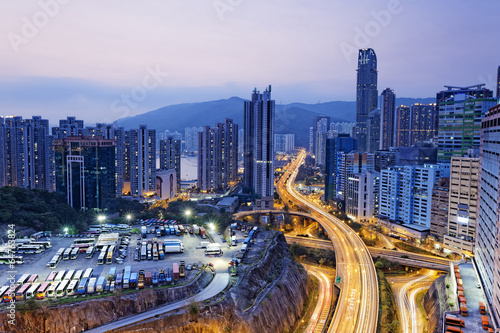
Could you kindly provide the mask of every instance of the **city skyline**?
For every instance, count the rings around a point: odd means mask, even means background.
[[[444,85],[451,83],[461,85],[485,83],[489,89],[495,90],[497,64],[488,55],[498,53],[494,32],[483,29],[496,18],[498,9],[493,6],[472,6],[444,1],[432,6],[441,13],[440,20],[424,26],[421,19],[427,13],[425,4],[400,1],[373,3],[365,1],[360,4],[319,2],[313,6],[305,6],[299,3],[258,3],[252,7],[244,1],[222,11],[209,1],[196,9],[187,4],[152,4],[150,15],[136,16],[140,4],[124,3],[118,15],[111,4],[59,4],[52,12],[39,4],[2,4],[4,17],[0,25],[5,37],[0,45],[3,68],[0,72],[0,106],[3,115],[17,114],[24,117],[35,115],[56,119],[85,111],[88,122],[104,122],[174,104],[240,96],[244,98],[249,88],[271,82],[276,88],[277,103],[305,102],[312,103],[339,100],[355,101],[355,72],[357,49],[374,48],[378,54],[379,86],[392,88],[399,97],[430,97]],[[124,107],[122,95],[129,94],[146,80],[150,89],[128,108]],[[467,17],[468,28],[463,34],[474,36],[469,45],[454,43],[455,30],[462,29],[462,21]],[[257,41],[273,52],[248,51],[244,44]],[[105,23],[89,21],[81,13],[96,13],[108,18]],[[409,40],[420,47],[405,50],[398,47]],[[479,46],[483,52],[473,52]]]

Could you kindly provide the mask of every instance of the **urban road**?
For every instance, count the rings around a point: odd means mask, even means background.
[[[372,247],[368,247],[369,252],[371,253],[372,257],[376,257],[381,256],[404,265],[416,267],[420,267],[443,271],[449,271],[450,266],[449,265],[450,260],[434,256],[418,254],[405,251],[384,249]],[[332,242],[325,240],[307,238],[303,237],[285,236],[287,242],[291,244],[296,243],[304,246],[322,249],[328,249],[333,250]]]
[[[302,151],[294,161],[292,161],[278,183],[277,189],[284,202],[290,200],[302,206],[306,206],[312,212],[312,216],[319,222],[329,235],[336,252],[337,264],[337,275],[341,277],[341,292],[333,318],[327,332],[355,332],[372,333],[376,332],[378,316],[378,304],[379,300],[377,276],[371,256],[363,241],[347,226],[343,222],[309,201],[297,191],[293,185],[299,166],[303,163],[306,151]]]
[[[197,294],[189,298],[164,305],[152,310],[118,320],[112,323],[100,326],[96,328],[84,331],[90,333],[96,333],[111,332],[114,330],[122,328],[126,326],[132,325],[159,315],[161,315],[176,309],[184,307],[189,305],[192,300],[199,302],[210,298],[222,292],[227,286],[229,282],[229,274],[226,272],[217,272],[213,279],[207,287]]]

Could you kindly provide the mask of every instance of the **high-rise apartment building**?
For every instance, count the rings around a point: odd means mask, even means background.
[[[434,184],[432,192],[431,217],[430,226],[430,231],[429,235],[434,238],[435,241],[443,243],[444,237],[448,232],[448,224],[449,204],[450,178],[439,178]]]
[[[449,209],[447,232],[444,236],[443,246],[455,252],[471,254],[473,250],[476,231],[477,207],[478,201],[479,163],[479,158],[475,157],[452,157],[451,162],[450,176]]]
[[[156,181],[156,130],[148,129],[146,125],[142,125],[137,129],[130,130],[126,136],[127,142],[126,144],[129,156],[128,157],[130,165],[130,192],[132,196],[142,197],[154,194]]]
[[[381,129],[381,110],[377,108],[369,113],[368,118],[368,128],[367,132],[368,142],[368,152],[373,153],[380,149]]]
[[[396,96],[393,89],[387,88],[381,92],[381,114],[380,137],[380,150],[387,150],[391,147],[395,147],[395,111],[396,113],[395,104],[395,100]]]
[[[369,221],[378,216],[379,191],[380,181],[380,174],[375,171],[369,171],[367,172],[352,174],[347,177],[345,201],[345,211],[348,216],[357,222],[364,221]]]
[[[498,66],[497,73],[497,80],[496,95],[497,99],[500,99],[500,66]]]
[[[176,178],[176,193],[180,192],[180,184],[181,162],[181,141],[177,140],[172,137],[169,137],[165,140],[159,140],[159,154],[160,170],[167,170],[174,169]]]
[[[276,154],[277,153],[284,153],[288,154],[293,152],[295,144],[295,135],[293,134],[275,134],[275,144],[274,142]]]
[[[22,119],[22,117],[9,117],[3,118],[0,122],[0,154],[1,158],[0,163],[0,186],[15,186],[36,189],[44,189],[50,191],[55,191],[54,160],[54,138],[49,135],[49,129],[48,120],[35,116],[30,119]]]
[[[423,166],[398,166],[386,169],[381,171],[380,180],[379,219],[383,221],[398,224],[406,224],[415,225],[419,228],[430,228],[432,201],[432,191],[435,183],[438,178],[449,177],[449,167],[444,165],[425,165]]]
[[[313,137],[312,146],[312,151],[315,156],[317,165],[325,165],[326,140],[328,138],[328,134],[330,123],[330,117],[322,115],[320,116],[315,116],[313,119],[313,123],[312,130],[313,128],[312,139]]]
[[[396,125],[395,132],[396,130],[395,145],[397,147],[409,147],[410,145],[411,118],[411,109],[407,106],[401,105],[397,107],[396,116]]]
[[[481,121],[488,109],[497,104],[497,100],[491,97],[493,93],[491,90],[481,88],[482,84],[477,86],[461,88],[457,87],[449,87],[448,91],[440,93],[450,97],[445,99],[439,103],[439,120],[438,143],[438,162],[443,163],[449,163],[450,159],[455,156],[458,157],[463,156],[470,149],[478,149],[480,144],[480,139]]]
[[[59,127],[52,127],[52,135],[59,139],[63,139],[66,137],[89,136],[89,132],[85,129],[83,120],[78,120],[74,117],[67,117],[67,119],[59,120]]]
[[[475,258],[474,257],[488,303],[492,306],[492,315],[497,323],[500,322],[500,250],[498,245],[500,241],[500,237],[499,233],[500,227],[500,208],[498,204],[500,199],[500,105],[497,105],[488,111],[482,121],[480,152],[479,192],[479,198],[476,231]]]
[[[425,142],[434,139],[437,133],[436,122],[437,124],[437,119],[436,104],[422,104],[416,103],[411,106],[411,123],[410,146],[412,146],[420,142]]]
[[[326,152],[325,175],[325,201],[327,202],[332,201],[336,199],[336,181],[338,176],[337,159],[337,152],[343,152],[348,153],[356,150],[356,140],[351,137],[347,134],[339,134],[336,138],[327,139]]]
[[[362,153],[367,151],[368,147],[368,116],[370,112],[377,108],[378,104],[377,75],[377,59],[374,50],[370,48],[366,49],[360,49],[358,56],[357,81],[356,104],[356,138],[358,146],[358,151]]]
[[[355,128],[355,122],[332,122],[330,125],[330,131],[334,136],[340,134],[346,134],[351,135],[353,131],[353,128]]]
[[[225,119],[224,123],[217,123],[212,130],[209,126],[205,126],[202,131],[198,133],[198,186],[202,191],[221,190],[228,187],[233,182],[237,181],[238,161],[238,126],[234,123],[232,119]]]
[[[349,177],[355,174],[359,174],[367,172],[374,171],[375,167],[375,158],[374,154],[368,153],[353,153],[337,152],[337,166],[336,189],[336,196],[337,200],[341,201],[345,201],[346,197],[346,190],[347,184]]]
[[[202,131],[203,127],[194,127],[190,128],[185,128],[185,147],[184,149],[188,151],[197,151],[198,149],[198,132]]]
[[[255,88],[250,101],[245,101],[244,108],[244,128],[245,132],[244,157],[244,185],[251,190],[258,196],[272,198],[274,194],[274,133],[275,111],[275,101],[271,99],[271,86],[261,94]]]
[[[113,209],[114,205],[113,199],[116,197],[115,166],[115,139],[108,139],[79,136],[75,137],[66,136],[64,139],[55,139],[56,190],[61,193],[64,193],[69,204],[74,208],[80,210],[97,209],[95,210]]]

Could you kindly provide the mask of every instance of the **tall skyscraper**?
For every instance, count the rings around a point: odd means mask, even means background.
[[[381,92],[381,109],[380,142],[380,149],[387,150],[391,147],[395,147],[395,100],[396,96],[393,89],[387,88]]]
[[[275,149],[276,153],[283,153],[288,154],[292,152],[293,152],[295,143],[294,144],[295,135],[293,134],[275,134]]]
[[[115,143],[114,139],[108,139],[79,136],[72,137],[68,136],[62,139],[55,139],[56,190],[61,193],[64,193],[70,205],[74,208],[79,210],[98,209],[96,210],[109,209],[113,210],[114,205],[112,200],[116,197],[115,166]]]
[[[368,152],[373,153],[380,149],[380,144],[381,132],[380,134],[381,126],[381,110],[377,108],[369,113],[368,118]]]
[[[127,145],[129,150],[130,174],[130,191],[132,196],[142,197],[154,194],[156,181],[156,130],[147,129],[147,125],[142,125],[137,129],[130,130],[127,137],[128,141]]]
[[[198,186],[202,191],[219,190],[225,189],[233,182],[237,181],[238,161],[238,126],[234,123],[232,119],[225,119],[224,123],[217,123],[212,130],[209,126],[205,126],[202,131],[198,133],[198,145],[199,149],[198,158]]]
[[[410,107],[402,105],[397,107],[396,116],[396,130],[395,147],[410,147],[411,114]]]
[[[188,151],[197,151],[198,149],[198,132],[202,131],[203,127],[193,127],[189,128],[185,128],[185,147],[184,149]]]
[[[274,133],[275,111],[275,101],[271,99],[271,86],[261,94],[255,88],[250,101],[245,101],[244,108],[244,128],[245,132],[244,157],[244,185],[253,190],[257,196],[272,198],[274,194]]]
[[[177,140],[172,137],[169,137],[165,140],[159,140],[159,148],[160,170],[167,170],[174,169],[176,177],[176,190],[178,194],[180,191],[180,184],[181,162],[181,144],[180,140]]]
[[[325,201],[327,202],[332,201],[336,199],[336,180],[338,175],[337,160],[337,152],[345,152],[347,153],[356,150],[356,140],[351,137],[347,134],[339,134],[336,138],[327,139],[326,152],[325,175]]]
[[[0,122],[0,154],[1,158],[0,163],[0,186],[15,186],[36,189],[44,189],[50,191],[55,191],[54,164],[54,144],[53,137],[49,135],[49,129],[48,120],[35,116],[30,119],[22,119],[22,117],[9,117],[3,118]]]
[[[472,157],[452,157],[451,161],[450,178],[451,178],[450,185],[449,210],[447,232],[444,236],[443,246],[455,252],[471,254],[473,251],[476,229],[478,198],[479,158],[471,156]]]
[[[436,104],[422,104],[416,103],[411,106],[411,123],[410,146],[414,145],[418,142],[422,142],[429,141],[435,138],[437,133],[437,129],[435,125],[437,121]]]
[[[467,153],[468,149],[479,148],[480,142],[481,120],[489,109],[497,104],[497,100],[492,97],[493,91],[483,88],[483,85],[467,87],[448,87],[447,91],[438,94],[450,96],[439,104],[439,120],[438,143],[438,162],[443,163],[448,163],[453,156],[460,157]]]
[[[359,174],[376,170],[375,169],[375,155],[371,153],[353,153],[337,152],[337,168],[336,191],[336,197],[339,202],[346,201],[346,190],[349,177],[355,174]]]
[[[482,122],[480,150],[479,192],[478,215],[476,230],[475,260],[483,285],[486,297],[488,302],[492,308],[492,314],[495,318],[496,322],[500,322],[500,250],[498,246],[500,239],[499,231],[500,229],[500,208],[498,204],[500,201],[500,184],[499,180],[500,170],[500,105],[496,105],[487,112]]]
[[[78,120],[74,117],[67,117],[67,119],[59,120],[59,127],[52,127],[52,135],[59,139],[63,139],[66,137],[74,137],[82,135],[84,136],[88,136],[88,132],[86,130],[84,126],[84,120]]]
[[[317,165],[324,165],[325,161],[326,142],[327,136],[329,130],[330,122],[330,117],[322,115],[320,116],[315,116],[313,119],[313,123],[312,130],[313,128],[312,139],[313,139],[312,144],[312,151],[315,156]]]
[[[359,50],[358,58],[357,81],[356,106],[356,138],[358,146],[358,151],[362,153],[367,151],[368,147],[368,114],[376,108],[378,104],[377,75],[377,59],[374,50],[370,48]]]

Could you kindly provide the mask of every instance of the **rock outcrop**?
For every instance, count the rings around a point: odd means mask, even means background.
[[[455,310],[453,305],[449,305],[454,303],[452,296],[452,292],[450,288],[446,288],[446,285],[451,285],[450,276],[449,275],[442,276],[435,280],[424,297],[423,302],[424,308],[426,312],[428,321],[428,333],[437,333],[442,331],[443,323],[443,312]]]

